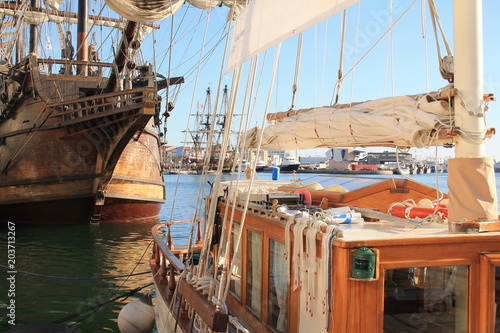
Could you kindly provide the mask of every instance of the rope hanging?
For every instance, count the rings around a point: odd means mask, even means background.
[[[296,62],[294,78],[294,82],[292,86],[292,98],[290,110],[294,110],[294,102],[297,89],[298,76],[299,76],[300,71],[300,67],[302,48],[302,39],[303,35],[301,32],[298,37],[298,44]]]
[[[338,80],[335,86],[335,88],[336,92],[334,105],[337,105],[338,103],[341,86],[343,79],[343,62],[344,48],[345,38],[346,16],[347,12],[348,11],[344,10],[342,15],[341,28],[341,41],[340,48],[339,63],[338,76]]]
[[[454,65],[452,52],[446,37],[443,30],[437,9],[435,5],[434,0],[429,0],[429,8],[435,37],[436,45],[438,56],[439,66],[442,77],[451,83],[454,79]],[[437,28],[439,28],[439,31],[444,44],[447,51],[447,56],[442,57]]]
[[[393,28],[408,12],[415,4],[418,0],[414,0],[408,7],[400,16],[398,19],[393,22],[390,26],[379,38],[369,49],[359,60],[355,62],[355,63],[349,71],[338,81],[336,85],[346,77],[354,71],[354,70],[367,56],[382,40]],[[333,95],[332,98],[332,103],[331,103],[333,106]]]

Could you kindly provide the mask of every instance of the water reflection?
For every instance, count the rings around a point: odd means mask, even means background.
[[[150,229],[158,220],[124,223],[108,223],[95,226],[53,226],[16,228],[16,269],[52,276],[71,277],[97,277],[119,275],[127,275],[132,272],[142,272],[149,271],[149,260]],[[151,277],[147,274],[112,280],[77,280],[55,279],[29,275],[18,273],[16,277],[16,324],[39,322],[53,322],[89,307],[105,302],[114,295],[118,295],[149,282]],[[67,321],[66,324],[76,324],[77,331],[86,332],[119,332],[115,321],[121,308],[129,300],[110,304],[93,313]],[[0,298],[1,325],[0,332],[7,328],[6,316],[7,298],[3,294]],[[0,279],[0,288],[3,292],[8,289],[6,283],[6,271],[2,271]],[[0,244],[1,252],[6,254],[6,240],[2,237]]]

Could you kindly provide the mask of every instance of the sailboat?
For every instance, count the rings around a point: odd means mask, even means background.
[[[44,5],[28,1],[4,2],[0,5],[2,16],[2,63],[1,67],[2,95],[0,110],[0,214],[2,219],[22,223],[85,223],[105,221],[124,221],[155,217],[165,199],[165,189],[159,165],[160,123],[171,110],[167,100],[167,111],[161,112],[161,90],[183,82],[183,77],[167,78],[156,72],[150,62],[138,63],[143,33],[159,27],[149,23],[170,15],[180,4],[173,2],[157,3],[155,8],[139,3],[127,2],[122,6],[116,1],[109,4],[130,19],[90,15],[87,0],[78,3],[78,13],[59,10],[60,1],[46,1]],[[104,26],[122,32],[121,44],[115,49],[113,62],[100,61],[106,44],[98,45],[96,34],[97,28],[102,33]],[[54,36],[59,36],[60,59],[40,56],[57,47],[51,43]],[[77,43],[73,43],[72,36],[77,25]],[[30,32],[28,40],[23,37],[26,30]]]
[[[269,148],[296,149],[316,147],[366,146],[419,147],[428,143],[453,145],[456,157],[448,160],[448,194],[408,178],[384,178],[323,175],[297,181],[266,181],[253,178],[222,182],[219,174],[207,199],[204,240],[193,234],[186,246],[172,243],[174,221],[153,227],[154,248],[152,252],[151,267],[156,288],[156,325],[159,332],[471,332],[494,332],[500,321],[498,309],[500,290],[496,281],[500,276],[500,229],[493,161],[484,155],[484,140],[492,133],[484,127],[485,105],[494,98],[482,92],[482,0],[453,0],[454,57],[439,58],[444,78],[452,84],[433,92],[348,104],[334,102],[331,106],[270,114],[270,126],[251,129],[240,141],[242,148]],[[243,62],[250,60],[250,73],[254,73],[258,53],[330,16],[341,13],[360,1],[350,0],[301,2],[297,0],[269,1],[253,0],[236,19],[228,68],[239,78]],[[431,16],[438,32],[440,24],[434,1],[430,0]],[[277,64],[275,60],[271,73],[276,73]],[[197,220],[193,219],[192,230],[196,230]]]
[[[195,124],[194,129],[190,129],[186,131],[189,136],[188,140],[185,144],[192,144],[193,148],[189,151],[193,151],[194,155],[189,157],[190,161],[196,163],[198,173],[215,173],[219,160],[223,160],[223,172],[230,172],[234,159],[230,157],[232,153],[230,151],[226,154],[222,154],[221,143],[222,136],[225,132],[226,120],[226,110],[228,106],[228,88],[226,84],[222,93],[220,110],[212,109],[212,93],[209,86],[206,91],[206,97],[204,103],[198,103],[197,112],[192,114]]]

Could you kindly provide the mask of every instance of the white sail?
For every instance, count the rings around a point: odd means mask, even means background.
[[[415,96],[403,96],[363,102],[346,108],[324,107],[314,109],[285,118],[265,128],[262,141],[261,148],[270,148],[290,150],[295,149],[306,149],[324,147],[382,146],[424,147],[430,144],[429,140],[431,133],[441,128],[449,126],[453,111],[447,102],[435,99],[429,94]],[[247,148],[257,147],[260,135],[262,130],[254,128],[247,133]]]
[[[334,0],[330,1],[320,0],[309,0],[305,2],[302,0],[254,0],[249,4],[235,20],[235,22],[227,69],[228,73],[253,56],[276,44],[293,36],[355,4],[362,0]]]

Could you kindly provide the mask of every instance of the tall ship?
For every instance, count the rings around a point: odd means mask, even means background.
[[[391,1],[253,0],[237,17],[233,27],[229,59],[225,68],[237,83],[247,82],[230,98],[240,97],[247,118],[255,108],[261,110],[262,122],[247,132],[239,149],[275,149],[285,150],[344,147],[392,147],[401,152],[431,146],[454,148],[454,157],[448,159],[447,192],[419,182],[417,176],[374,177],[319,175],[295,181],[258,179],[250,174],[244,179],[224,180],[218,171],[207,198],[203,224],[196,211],[187,218],[188,227],[173,226],[187,220],[155,225],[152,230],[154,242],[150,264],[156,291],[155,310],[150,311],[159,332],[300,332],[376,332],[380,333],[421,332],[497,332],[500,325],[500,221],[493,158],[485,156],[485,143],[495,132],[487,127],[488,107],[495,97],[484,91],[483,26],[495,20],[486,1],[476,0],[430,1]],[[422,40],[422,32],[436,43],[437,59],[429,74],[437,88],[431,89],[422,80],[420,93],[390,93],[382,98],[354,102],[342,86],[350,79],[348,92],[361,85],[369,95],[377,89],[375,78],[362,76],[360,62],[374,56],[373,64],[364,67],[371,73],[386,60],[371,53],[385,36],[389,38],[388,57],[407,49],[389,68],[401,70],[405,82],[417,79],[407,74],[423,56],[417,54],[415,44],[406,44],[412,35]],[[338,39],[324,33],[325,45],[335,39],[340,45],[338,78],[327,87],[333,87],[330,105],[322,106],[311,96],[304,107],[282,108],[284,95],[274,95],[279,79],[296,72],[292,87],[315,87],[307,91],[315,96],[317,87],[298,83],[300,65],[327,52],[327,48],[318,47],[320,31],[329,31],[328,18],[340,29]],[[334,59],[330,53],[323,68],[318,68],[305,82],[327,73]],[[180,231],[193,230],[185,245],[180,243]],[[453,48],[445,37],[453,32]],[[360,42],[359,49],[352,50],[352,40]],[[301,61],[301,51],[312,55]],[[416,20],[423,25],[413,29]],[[358,50],[367,53],[356,58]],[[303,36],[315,40],[308,44]],[[288,59],[296,53],[297,61]],[[447,14],[446,21],[438,12]]]
[[[109,1],[108,5],[123,17],[114,18],[90,14],[87,1],[79,0],[76,14],[59,8],[59,2],[23,1],[1,2],[2,23],[1,32],[2,44],[0,122],[0,213],[2,219],[17,222],[82,223],[150,218],[156,216],[165,198],[165,189],[160,169],[159,150],[160,123],[165,122],[172,105],[165,100],[167,111],[161,111],[162,100],[161,89],[184,82],[182,77],[170,79],[156,72],[152,64],[142,60],[141,43],[144,33],[159,28],[153,22],[173,13],[181,5],[168,1],[154,3]],[[116,47],[105,42],[112,35],[96,37],[96,31],[119,31]],[[60,58],[43,55],[56,48],[54,38],[59,40]],[[103,54],[110,49],[114,51],[113,57]],[[72,38],[75,25],[77,29],[75,44]],[[108,62],[99,60],[105,56]]]
[[[188,135],[186,144],[193,147],[187,150],[189,156],[183,156],[183,160],[186,165],[193,168],[200,173],[206,172],[213,173],[217,169],[219,162],[223,164],[223,172],[230,172],[233,164],[232,149],[222,154],[222,139],[226,130],[226,122],[228,102],[228,88],[226,84],[221,95],[216,97],[216,101],[220,100],[220,109],[216,105],[212,108],[212,92],[209,86],[206,91],[206,97],[204,103],[199,102],[196,109],[196,112],[191,114],[194,121],[192,128],[185,131]]]

